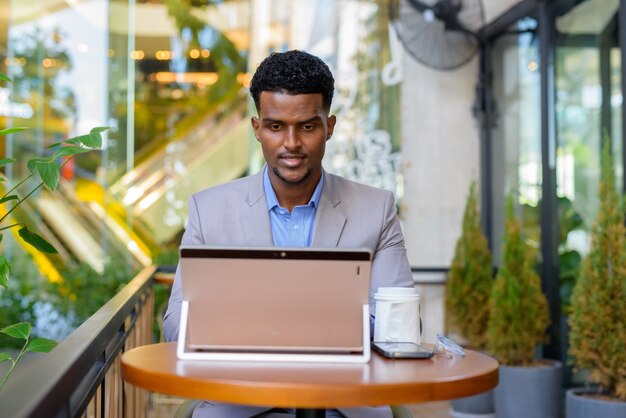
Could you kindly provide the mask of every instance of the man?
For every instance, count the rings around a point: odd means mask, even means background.
[[[334,79],[328,67],[318,58],[302,51],[290,51],[283,53],[273,53],[260,64],[252,80],[250,89],[258,114],[251,121],[255,136],[260,143],[267,164],[258,174],[233,181],[192,195],[189,202],[189,221],[182,239],[182,244],[240,246],[327,247],[370,248],[373,253],[370,301],[372,313],[374,308],[373,295],[378,287],[412,287],[413,283],[400,226],[396,215],[393,195],[389,192],[356,183],[325,172],[322,167],[325,145],[333,133],[337,118],[329,115],[334,89]],[[289,416],[290,411],[212,403],[206,402],[196,409],[193,417],[268,417]],[[165,340],[177,340],[182,296],[180,272],[177,272],[164,322]],[[328,417],[391,417],[389,407],[376,408],[349,408],[326,412]]]

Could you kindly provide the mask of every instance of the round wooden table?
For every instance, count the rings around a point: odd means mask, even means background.
[[[469,350],[464,358],[457,357],[449,358],[439,355],[427,360],[387,359],[374,352],[368,364],[323,364],[251,362],[184,361],[176,359],[176,343],[161,343],[134,348],[122,356],[122,376],[129,383],[148,390],[182,397],[250,405],[307,409],[362,406],[391,405],[452,399],[476,394],[494,388],[498,382],[498,362],[491,357]]]

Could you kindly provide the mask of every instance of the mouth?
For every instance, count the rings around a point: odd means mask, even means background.
[[[288,154],[290,155],[283,155],[279,157],[281,162],[286,166],[290,168],[294,168],[297,167],[302,164],[305,158],[303,155],[294,155]]]

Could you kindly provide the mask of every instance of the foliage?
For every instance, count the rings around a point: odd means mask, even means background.
[[[558,197],[558,204],[559,232],[560,237],[558,253],[559,259],[559,273],[561,310],[563,314],[569,314],[570,308],[572,290],[579,277],[582,260],[582,258],[579,252],[566,246],[567,240],[569,233],[582,228],[584,224],[583,218],[575,208],[570,200],[564,197]]]
[[[571,200],[563,196],[557,197],[557,216],[559,223],[559,244],[558,248],[559,268],[560,300],[562,314],[567,315],[569,312],[571,293],[579,274],[582,258],[580,254],[577,250],[568,247],[567,242],[570,233],[584,228],[584,221],[581,215],[575,208]],[[540,216],[541,200],[537,206],[533,206],[525,204],[522,207],[523,229],[527,234],[528,239],[539,244],[540,236]]]
[[[580,277],[574,288],[572,296],[572,310],[570,316],[570,354],[574,356],[575,367],[590,369],[589,379],[609,394],[626,401],[626,265],[624,213],[623,201],[618,195],[615,183],[615,174],[609,147],[610,141],[605,137],[602,158],[599,191],[600,207],[592,233],[591,249],[584,261]]]
[[[78,326],[91,316],[123,288],[127,282],[139,272],[130,270],[124,259],[106,263],[103,273],[99,273],[87,264],[82,264],[75,268],[63,273],[63,282],[49,283],[51,294],[60,295],[60,300],[54,302],[55,307],[63,314],[71,318],[73,326]]]
[[[102,147],[101,133],[109,128],[99,127],[91,130],[89,134],[79,136],[55,143],[47,147],[52,152],[49,156],[33,158],[27,162],[27,167],[30,173],[16,184],[4,188],[8,189],[0,199],[0,203],[11,204],[10,208],[0,217],[0,242],[5,231],[16,228],[19,236],[24,242],[32,246],[38,251],[46,253],[56,253],[55,248],[42,237],[30,230],[25,223],[11,220],[10,214],[36,192],[44,187],[50,190],[55,190],[60,179],[61,168],[75,156]],[[0,332],[11,337],[25,341],[21,351],[15,359],[6,352],[0,352],[0,362],[11,361],[11,367],[0,385],[0,390],[3,388],[18,362],[26,352],[32,351],[45,352],[49,351],[56,345],[55,341],[44,339],[30,339],[31,324],[23,322],[5,326]],[[7,288],[9,284],[9,274],[12,266],[4,256],[0,254],[0,288]],[[16,133],[27,128],[15,127],[0,130],[0,135],[4,136]],[[0,162],[1,168],[17,161],[10,158],[2,158]],[[0,79],[6,82],[11,82],[10,78],[0,73]],[[0,182],[8,182],[4,176],[0,176]],[[36,185],[32,186],[31,179],[38,179]],[[10,221],[14,222],[6,225]]]
[[[540,288],[540,280],[534,268],[537,250],[525,243],[521,231],[521,225],[514,212],[513,197],[509,196],[507,202],[505,228],[503,240],[503,260],[493,286],[490,301],[490,313],[487,334],[489,351],[503,364],[514,366],[532,365],[536,346],[545,340],[544,333],[549,324],[549,315],[547,301]]]
[[[476,185],[472,181],[464,213],[461,236],[457,242],[455,252],[450,271],[448,275],[446,290],[446,318],[449,329],[459,331],[471,347],[481,349],[486,347],[486,331],[489,313],[488,303],[493,281],[492,257],[489,250],[487,241],[481,229],[477,206]]]
[[[50,30],[36,28],[32,31],[20,35],[19,42],[15,42],[12,52],[13,60],[22,61],[23,65],[14,66],[13,83],[13,93],[15,98],[22,102],[29,103],[34,109],[40,101],[46,102],[42,109],[43,117],[49,120],[76,116],[75,95],[71,88],[61,86],[55,81],[63,73],[68,73],[72,66],[71,56],[64,44],[64,34],[57,28]]]
[[[0,390],[3,388],[18,362],[26,352],[37,352],[46,353],[53,349],[58,344],[54,341],[46,338],[31,338],[31,325],[27,322],[16,323],[0,329],[0,332],[18,340],[24,340],[24,343],[19,353],[14,360],[7,352],[0,352],[0,362],[9,361],[11,362],[11,366],[0,385]]]
[[[45,298],[42,294],[44,286],[40,278],[38,269],[34,263],[31,254],[23,253],[13,254],[11,260],[11,274],[20,277],[20,280],[10,280],[7,289],[0,289],[0,306],[1,318],[0,327],[10,324],[22,322],[28,322],[33,323],[37,317],[35,312],[37,300]],[[0,333],[0,347],[4,349],[9,348],[21,348],[22,342],[7,335]]]

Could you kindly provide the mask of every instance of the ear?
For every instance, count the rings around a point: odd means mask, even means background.
[[[251,124],[256,138],[260,143],[260,135],[259,131],[260,125],[259,120],[257,117],[253,116],[251,118]]]
[[[327,141],[332,137],[334,130],[334,129],[336,122],[336,117],[337,116],[333,115],[327,119],[327,130],[326,141]]]

